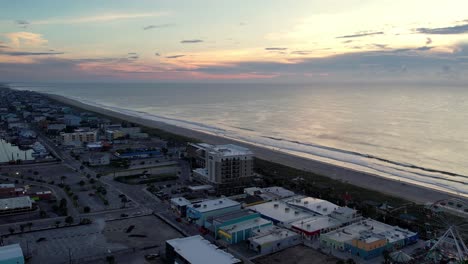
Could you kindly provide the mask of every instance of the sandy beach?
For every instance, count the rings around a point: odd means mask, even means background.
[[[250,148],[255,154],[259,158],[292,167],[304,170],[309,171],[335,179],[342,180],[354,185],[399,197],[418,203],[426,203],[449,198],[454,196],[450,194],[420,186],[404,183],[379,176],[313,160],[250,144],[205,133],[171,125],[161,122],[150,120],[128,115],[86,104],[62,96],[46,94],[51,98],[66,104],[113,117],[125,120],[144,126],[156,128],[164,130],[168,132],[198,139],[211,144],[222,144],[235,143]]]

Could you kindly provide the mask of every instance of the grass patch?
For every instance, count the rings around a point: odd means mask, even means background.
[[[280,164],[256,158],[254,168],[255,172],[265,176],[264,179],[268,185],[276,185],[302,192],[308,195],[344,204],[345,202],[360,203],[367,201],[372,201],[378,203],[388,203],[394,206],[398,206],[409,203],[407,200],[350,184],[343,181],[337,180],[321,175],[316,174],[312,172],[305,171]]]

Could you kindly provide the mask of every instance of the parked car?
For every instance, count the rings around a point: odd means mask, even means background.
[[[157,253],[153,254],[151,254],[145,255],[145,259],[148,260],[152,260],[157,258],[158,256],[159,258],[159,254]]]

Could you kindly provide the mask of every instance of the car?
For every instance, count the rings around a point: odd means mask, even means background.
[[[176,218],[177,223],[178,222],[181,222],[183,220],[180,218]]]
[[[160,256],[158,253],[154,253],[156,254],[149,254],[145,255],[145,259],[147,260],[151,260],[155,259]]]
[[[40,242],[48,240],[44,237],[42,237],[36,240],[37,243]]]
[[[123,213],[119,216],[122,217],[128,217],[128,214]]]

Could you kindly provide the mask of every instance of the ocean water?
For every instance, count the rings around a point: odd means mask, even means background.
[[[377,175],[454,193],[468,198],[468,88],[462,87],[400,85],[313,84],[307,85],[263,84],[200,84],[82,83],[36,84],[14,83],[11,87],[61,95],[87,103],[126,113],[260,145],[297,155],[372,173]]]

